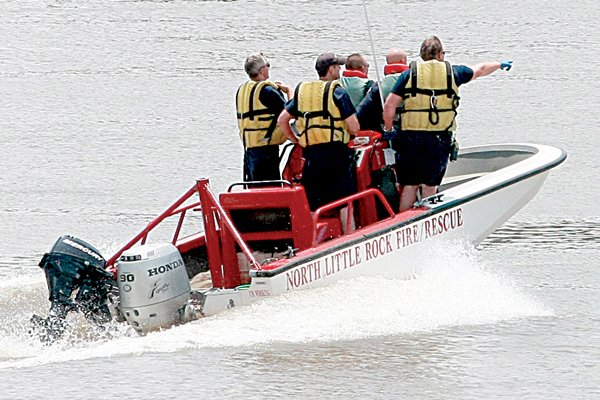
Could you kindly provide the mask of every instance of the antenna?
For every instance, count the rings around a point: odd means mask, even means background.
[[[384,107],[384,102],[380,76],[379,72],[379,68],[377,64],[377,60],[373,38],[371,32],[366,4],[366,0],[362,0],[365,17],[367,27],[370,40],[373,58],[378,86],[379,88],[379,95],[382,106],[382,110]]]

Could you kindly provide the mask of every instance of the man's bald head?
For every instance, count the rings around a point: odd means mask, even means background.
[[[389,64],[406,64],[407,62],[407,56],[406,52],[402,49],[398,48],[394,48],[389,50],[386,56],[386,62]]]

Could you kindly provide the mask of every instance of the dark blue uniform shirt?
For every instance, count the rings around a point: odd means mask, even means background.
[[[286,101],[283,93],[279,90],[269,85],[265,85],[259,94],[259,99],[267,108],[267,109],[275,114],[276,119],[283,109]]]

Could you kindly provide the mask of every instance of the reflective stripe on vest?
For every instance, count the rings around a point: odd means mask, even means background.
[[[280,144],[285,142],[285,138],[282,131],[277,125],[277,119],[278,115],[273,114],[259,99],[261,90],[267,85],[277,88],[275,83],[268,81],[248,81],[239,87],[236,97],[236,101],[238,124],[241,139],[245,148],[259,147],[263,146]]]
[[[337,141],[345,143],[349,142],[350,136],[347,132],[347,123],[341,118],[341,114],[339,109],[333,100],[333,95],[335,88],[340,85],[338,81],[314,81],[308,82],[300,83],[296,89],[294,96],[299,115],[296,121],[296,128],[300,134],[299,142],[302,147],[306,147],[312,145]]]
[[[401,108],[401,129],[404,130],[437,132],[454,131],[456,127],[455,119],[456,115],[456,110],[459,104],[458,88],[455,82],[451,65],[447,62],[442,62],[435,60],[431,60],[418,64],[411,62],[411,73],[402,97],[404,101]]]

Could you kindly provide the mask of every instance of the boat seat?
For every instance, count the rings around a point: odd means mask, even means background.
[[[220,193],[219,202],[231,218],[234,224],[244,240],[248,242],[291,241],[294,248],[301,249],[311,248],[314,225],[303,186],[287,186],[285,187],[271,187],[247,189]]]

